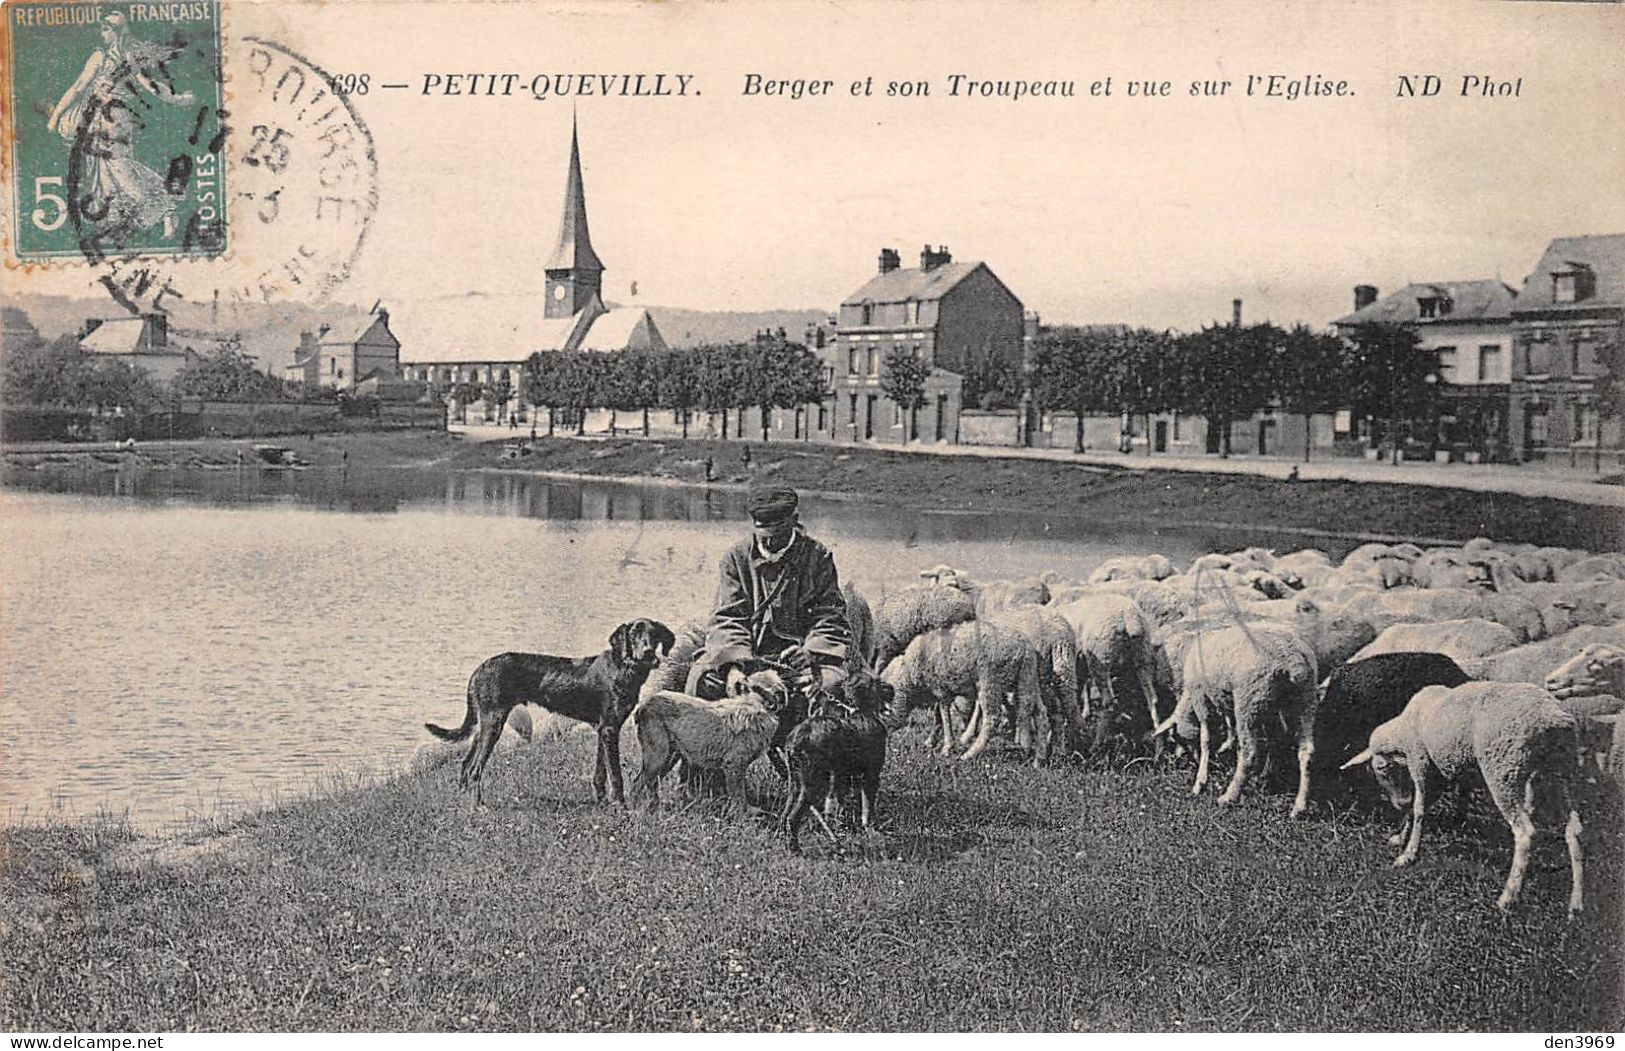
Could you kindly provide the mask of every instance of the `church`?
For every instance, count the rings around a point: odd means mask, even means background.
[[[471,297],[469,310],[429,310],[404,333],[400,359],[406,378],[446,385],[466,380],[495,385],[506,380],[512,393],[507,403],[485,407],[496,422],[505,422],[511,413],[525,420],[533,409],[523,403],[521,387],[523,365],[533,352],[565,351],[613,352],[622,350],[661,351],[669,347],[646,309],[607,306],[601,297],[604,265],[591,243],[576,128],[573,124],[562,214],[556,243],[544,266],[544,297],[540,316],[513,316],[510,311],[478,309],[479,297]]]

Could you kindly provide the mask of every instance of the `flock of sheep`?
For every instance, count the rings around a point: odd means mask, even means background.
[[[941,754],[972,761],[1000,734],[1038,763],[1078,755],[1193,751],[1196,767],[1192,793],[1202,793],[1216,755],[1234,753],[1234,769],[1217,802],[1228,806],[1278,758],[1296,768],[1292,817],[1304,815],[1315,791],[1369,772],[1404,820],[1389,842],[1404,848],[1393,864],[1408,865],[1417,859],[1428,803],[1442,784],[1479,774],[1513,834],[1513,860],[1498,906],[1517,902],[1536,832],[1561,828],[1571,860],[1570,915],[1583,909],[1580,804],[1625,775],[1625,556],[1476,539],[1454,548],[1368,542],[1337,562],[1315,548],[1280,556],[1262,548],[1201,556],[1183,570],[1161,555],[1111,559],[1078,580],[1053,571],[1031,580],[976,580],[946,564],[923,570],[921,583],[865,597],[846,585],[853,660],[891,687],[883,723],[899,728],[914,709],[931,709]],[[641,698],[682,689],[704,630],[693,623],[677,630],[675,645],[641,685]]]
[[[1617,776],[1625,759],[1625,723],[1618,719],[1625,680],[1625,556],[1475,539],[1457,548],[1367,543],[1337,562],[1314,548],[1280,556],[1261,548],[1202,556],[1182,571],[1161,555],[1110,560],[1079,581],[1053,573],[1025,581],[977,581],[947,565],[924,570],[922,584],[889,591],[870,603],[849,589],[850,615],[862,655],[895,690],[894,727],[914,708],[934,708],[942,753],[973,760],[1001,730],[1036,760],[1103,749],[1193,748],[1197,764],[1193,793],[1201,793],[1214,755],[1234,751],[1235,769],[1218,802],[1232,805],[1284,740],[1298,772],[1292,816],[1306,812],[1313,786],[1369,767],[1395,807],[1409,812],[1392,843],[1405,846],[1395,865],[1416,860],[1427,802],[1437,785],[1479,771],[1512,831],[1515,857],[1499,906],[1517,901],[1533,836],[1542,827],[1562,826],[1573,868],[1570,914],[1582,909],[1580,820],[1573,796],[1607,767]]]

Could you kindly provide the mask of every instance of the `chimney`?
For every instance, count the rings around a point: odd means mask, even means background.
[[[940,246],[934,250],[929,244],[922,247],[920,259],[920,270],[929,272],[952,261],[947,246]]]
[[[1232,324],[1239,328],[1242,323],[1242,308],[1243,300],[1239,298],[1232,300]]]
[[[389,323],[390,316],[387,308],[380,308],[375,311],[376,315],[383,323],[387,327]]]
[[[310,330],[307,329],[300,332],[300,356],[304,357],[315,351],[318,344],[318,336]]]
[[[143,314],[145,333],[148,347],[152,349],[160,349],[167,346],[167,316],[161,313]]]
[[[885,274],[900,268],[900,254],[894,249],[882,247],[879,258],[879,274]]]
[[[1358,311],[1375,302],[1378,296],[1378,289],[1374,286],[1361,284],[1354,287],[1354,310]]]

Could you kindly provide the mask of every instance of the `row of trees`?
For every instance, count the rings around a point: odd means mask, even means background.
[[[733,410],[741,428],[744,408],[755,407],[761,411],[762,439],[767,440],[769,414],[773,408],[796,409],[823,399],[827,385],[819,359],[802,345],[775,338],[746,343],[719,344],[664,351],[535,353],[524,363],[520,391],[523,401],[549,409],[549,433],[553,432],[555,415],[572,419],[580,434],[587,409],[604,407],[616,411],[642,411],[642,428],[647,432],[649,409],[668,409],[678,414],[686,438],[692,414],[697,410],[722,416],[722,437],[728,438],[728,413]]]
[[[1271,405],[1305,417],[1305,458],[1309,452],[1307,417],[1349,407],[1356,418],[1386,420],[1385,434],[1396,439],[1403,423],[1433,411],[1439,384],[1437,353],[1420,349],[1413,329],[1377,322],[1356,327],[1347,339],[1298,326],[1288,331],[1266,323],[1251,325],[1213,325],[1188,334],[1125,327],[1055,328],[1039,337],[1032,361],[1032,387],[1041,407],[1084,414],[1105,412],[1148,416],[1166,411],[1204,416],[1210,429],[1208,446],[1229,454],[1231,425]],[[1083,428],[1079,427],[1076,449],[1083,452]]]

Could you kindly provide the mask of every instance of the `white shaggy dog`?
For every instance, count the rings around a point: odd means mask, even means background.
[[[659,805],[659,781],[683,758],[694,769],[719,770],[725,774],[728,796],[742,807],[745,801],[745,774],[751,763],[765,754],[778,727],[779,713],[789,702],[788,690],[776,672],[760,671],[749,677],[741,694],[713,702],[665,689],[643,698],[632,712],[642,753],[642,765],[634,785],[634,796],[647,797],[651,810]]]

